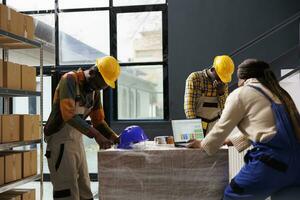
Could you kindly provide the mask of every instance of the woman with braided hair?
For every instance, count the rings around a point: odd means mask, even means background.
[[[238,66],[237,72],[239,80],[239,88],[232,92],[227,98],[223,112],[220,119],[210,132],[202,141],[197,140],[191,141],[190,148],[202,148],[210,155],[215,153],[224,143],[229,141],[239,151],[243,151],[251,145],[253,145],[253,149],[249,150],[245,156],[245,164],[240,171],[231,181],[225,190],[223,200],[265,200],[268,196],[272,196],[283,189],[295,186],[300,186],[300,116],[295,104],[290,96],[279,84],[269,65],[265,62],[254,59],[247,59]],[[236,125],[240,131],[237,135],[228,136]],[[292,193],[282,199],[300,199]]]

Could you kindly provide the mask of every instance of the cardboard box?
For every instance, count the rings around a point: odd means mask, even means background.
[[[20,81],[21,73],[21,68],[19,64],[17,64],[9,62],[3,62],[3,85],[5,88],[14,89],[20,89],[21,87],[21,79]]]
[[[32,150],[28,151],[24,151],[22,154],[22,177],[24,178],[38,174],[37,173],[37,150]]]
[[[37,175],[37,165],[38,167],[37,162],[38,162],[37,155],[37,150],[32,150],[31,153],[31,167],[32,165],[31,169],[32,175]]]
[[[22,153],[22,177],[24,178],[28,177],[32,175],[31,172],[32,174],[31,165],[31,153],[30,151],[26,151]]]
[[[22,65],[21,68],[21,89],[25,90],[36,91],[36,68],[25,65]]]
[[[0,59],[0,87],[3,87],[3,60]]]
[[[0,186],[3,185],[5,180],[4,179],[4,165],[5,167],[4,162],[4,156],[0,156]]]
[[[14,181],[19,180],[22,178],[22,153],[7,153],[5,156],[5,183],[9,183]]]
[[[16,27],[17,19],[17,12],[14,10],[10,8],[7,9],[8,14],[8,18],[7,16],[8,22],[7,20],[8,25],[6,26],[8,26],[8,30],[10,33],[17,34],[17,25]]]
[[[34,39],[35,28],[34,21],[33,17],[26,15],[24,15],[25,24],[24,22],[25,27],[24,30],[25,28],[24,33],[24,37],[29,39],[32,40]]]
[[[16,195],[20,195],[22,200],[35,200],[35,189],[13,189],[15,190],[11,190],[7,192],[3,193],[4,194]]]
[[[21,141],[29,141],[36,140],[41,138],[40,123],[40,116],[38,115],[21,115],[20,118],[20,137]]]
[[[25,26],[24,28],[25,20],[24,15],[18,12],[15,12],[14,18],[15,16],[16,20],[14,23],[15,26],[17,26],[16,30],[16,34],[22,37],[24,37],[25,31]]]
[[[2,143],[4,143],[20,141],[20,129],[19,125],[20,121],[20,116],[18,115],[4,115],[0,116],[2,117]]]
[[[2,4],[0,4],[0,28],[1,30],[8,31],[8,7]]]
[[[24,15],[20,13],[19,13],[13,9],[9,8],[8,9],[8,31],[14,34],[24,37],[24,22],[25,24]]]

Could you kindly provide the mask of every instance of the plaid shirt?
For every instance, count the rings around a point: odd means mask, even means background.
[[[221,96],[217,95],[217,89],[214,87],[213,82],[209,77],[207,73],[207,70],[202,70],[204,71],[199,71],[191,73],[187,79],[186,82],[185,92],[184,103],[184,107],[185,113],[187,118],[196,118],[196,109],[197,99],[201,98],[202,96],[209,97],[218,97],[218,106],[223,110],[226,99],[228,95],[228,84],[225,85],[225,91],[224,95]]]
[[[89,114],[93,127],[97,128],[104,136],[108,137],[115,134],[113,130],[112,131],[104,120],[105,118],[100,96],[100,91],[95,91],[95,95],[93,97],[93,92],[88,93],[84,90],[84,86],[86,82],[85,76],[83,71],[80,69],[76,71],[69,72],[63,75],[55,91],[53,103],[52,110],[45,127],[45,135],[51,135],[59,131],[66,123],[70,125],[82,133],[86,133],[89,131],[90,125],[79,115],[75,113],[76,102],[79,102],[80,106],[83,106],[87,108],[93,107]],[[80,94],[78,97],[76,89],[78,83]]]

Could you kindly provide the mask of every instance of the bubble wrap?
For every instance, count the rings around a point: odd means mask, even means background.
[[[104,200],[197,200],[217,200],[222,198],[223,192],[228,182],[228,149],[220,149],[217,154],[213,156],[208,156],[203,150],[195,149],[175,148],[169,145],[157,146],[148,144],[146,148],[131,150],[123,150],[111,149],[98,152],[98,167],[99,189],[99,199]]]

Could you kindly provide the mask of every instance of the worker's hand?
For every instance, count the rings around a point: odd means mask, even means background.
[[[188,141],[189,143],[189,145],[187,145],[187,148],[201,148],[201,140],[192,140]]]
[[[106,149],[110,148],[113,144],[112,142],[99,133],[99,135],[98,133],[95,137],[95,139],[98,144],[101,150],[102,149]]]
[[[120,143],[120,139],[118,135],[115,133],[113,135],[112,133],[109,139],[113,144],[119,144]]]
[[[223,144],[229,146],[233,146],[233,143],[230,141],[232,140],[226,139]]]

